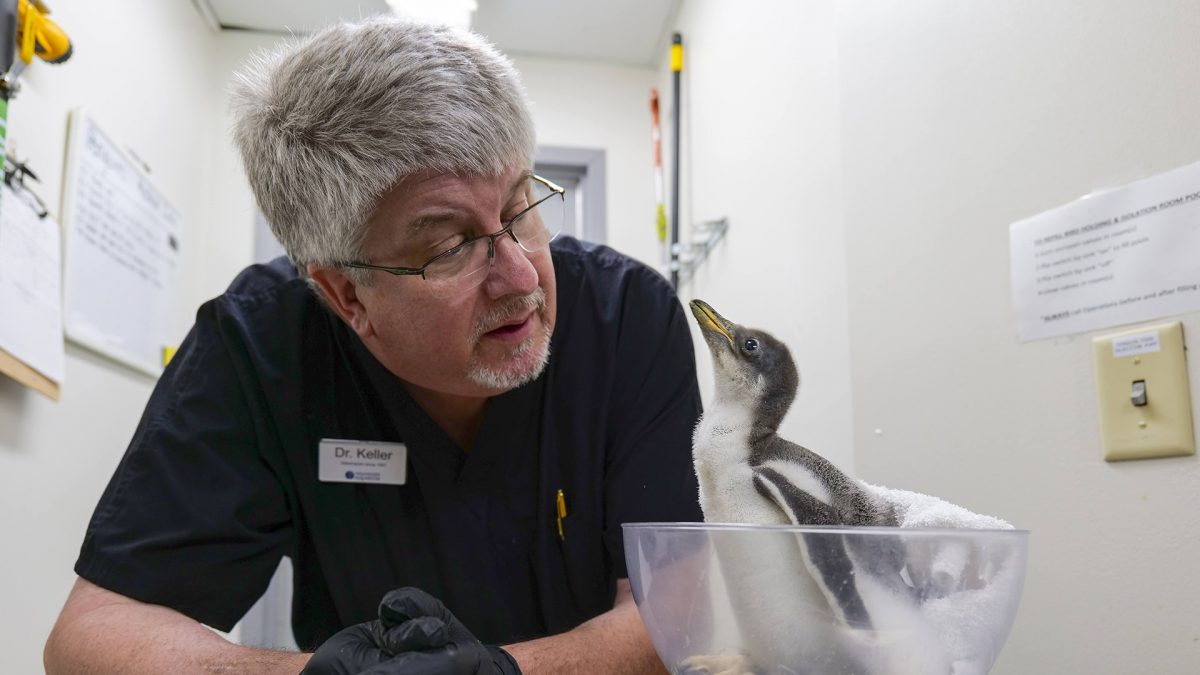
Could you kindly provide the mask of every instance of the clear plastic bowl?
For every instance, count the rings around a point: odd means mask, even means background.
[[[1021,597],[1027,559],[1027,530],[921,529],[804,526],[765,526],[700,523],[632,523],[624,525],[625,556],[636,604],[660,658],[672,673],[707,673],[726,675],[980,675],[988,672],[1007,637]]]

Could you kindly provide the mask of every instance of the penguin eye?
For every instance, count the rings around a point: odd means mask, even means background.
[[[755,351],[759,348],[759,344],[757,340],[752,338],[750,338],[744,341],[744,348],[747,352],[751,352]]]

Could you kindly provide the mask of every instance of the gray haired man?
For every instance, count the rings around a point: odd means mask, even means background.
[[[334,27],[253,63],[237,80],[235,134],[256,199],[289,256],[245,270],[221,296],[201,306],[192,330],[153,393],[135,436],[91,519],[75,569],[79,576],[44,651],[47,672],[172,672],[437,674],[662,672],[630,597],[620,527],[623,522],[700,520],[689,442],[700,408],[690,334],[681,306],[660,275],[610,249],[559,235],[564,189],[532,173],[534,139],[524,94],[512,64],[478,36],[449,29],[379,19]],[[229,630],[260,594],[283,555],[292,558],[295,574],[292,625],[301,654],[234,646],[201,624]]]

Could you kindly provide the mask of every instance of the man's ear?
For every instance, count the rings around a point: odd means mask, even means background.
[[[331,267],[310,263],[307,268],[308,275],[315,281],[327,304],[360,338],[365,339],[373,335],[373,329],[366,308],[359,297],[357,285],[338,267]]]

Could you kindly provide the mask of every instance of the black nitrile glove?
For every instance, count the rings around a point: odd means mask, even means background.
[[[417,588],[403,588],[387,593],[379,607],[379,619],[355,625],[337,633],[320,646],[301,675],[522,675],[516,661],[500,647],[482,645],[442,603]]]
[[[301,675],[356,675],[381,664],[388,663],[400,669],[380,672],[411,673],[415,675],[439,675],[452,672],[440,667],[446,656],[447,630],[441,621],[433,618],[421,617],[390,628],[377,619],[351,626],[333,635],[316,650]]]

